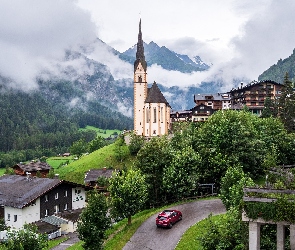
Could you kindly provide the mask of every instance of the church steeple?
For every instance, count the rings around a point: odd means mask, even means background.
[[[147,62],[146,64],[144,53],[144,49],[142,37],[141,24],[141,20],[140,18],[139,27],[138,40],[137,44],[136,61],[134,63],[134,70],[135,72],[140,61],[142,65],[145,71],[146,71],[147,67]]]

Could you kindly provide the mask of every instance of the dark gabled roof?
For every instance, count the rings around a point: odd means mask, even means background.
[[[227,93],[214,93],[206,94],[202,93],[204,94],[195,94],[194,96],[194,100],[201,101],[211,101],[216,100],[214,101],[218,100],[221,101],[226,100],[230,100],[230,95]],[[208,98],[209,97],[211,98]]]
[[[276,81],[270,80],[263,80],[259,81],[253,81],[249,83],[246,85],[242,85],[241,87],[235,88],[234,88],[230,91],[227,93],[231,93],[235,91],[238,91],[250,89],[251,87],[260,85],[264,83],[269,83],[280,86],[283,85],[283,84],[275,82]]]
[[[41,221],[37,221],[31,224],[38,226],[37,227],[38,233],[42,234],[46,233],[48,234],[58,231],[60,227],[55,225],[53,225],[44,221],[39,220]]]
[[[156,82],[154,82],[151,88],[148,89],[147,97],[145,101],[145,103],[164,103],[170,106],[169,104],[160,90]]]
[[[67,210],[57,214],[56,216],[61,217],[59,218],[65,219],[69,221],[75,222],[79,220],[80,214],[81,214],[83,209],[81,208],[73,210]]]
[[[18,167],[22,169],[22,170],[26,172],[38,171],[42,171],[47,170],[49,171],[51,168],[51,167],[48,163],[44,162],[39,162],[41,161],[33,162],[33,161],[31,162],[26,164],[20,163],[13,166],[13,168],[17,168]]]
[[[22,208],[30,204],[36,200],[36,199],[57,186],[63,183],[74,186],[82,186],[82,185],[69,182],[57,179],[43,178],[32,177],[28,178],[24,176],[18,175],[4,175],[0,177],[0,205],[8,206],[18,208]]]
[[[98,177],[106,177],[108,178],[112,176],[113,169],[92,169],[87,172],[86,172],[84,180],[85,183],[93,181],[97,181]]]

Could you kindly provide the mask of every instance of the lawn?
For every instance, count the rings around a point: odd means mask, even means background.
[[[122,131],[116,129],[114,130],[110,130],[106,129],[106,130],[98,128],[91,126],[87,126],[84,128],[79,129],[82,130],[93,130],[97,132],[97,135],[102,137],[105,138],[111,137],[113,135],[119,135]]]
[[[122,162],[118,162],[115,156],[115,144],[111,144],[93,152],[88,155],[83,156],[78,160],[70,162],[68,165],[60,167],[55,169],[55,173],[58,174],[60,178],[73,182],[83,184],[84,182],[85,172],[91,169],[100,169],[104,167],[109,168],[120,169],[124,166],[129,167],[132,163],[135,157],[130,156]]]
[[[176,250],[185,250],[190,249],[199,250],[203,250],[203,249],[198,238],[199,237],[203,234],[204,230],[208,227],[207,222],[208,224],[208,220],[207,218],[203,220],[190,227],[182,236],[175,249]],[[218,221],[223,219],[226,215],[224,214],[220,214],[222,215],[218,215],[212,216],[212,220],[214,221]]]
[[[46,161],[52,168],[56,169],[62,166],[63,165],[68,164],[74,161],[74,157],[70,156],[66,157],[59,156],[57,157],[49,157]]]

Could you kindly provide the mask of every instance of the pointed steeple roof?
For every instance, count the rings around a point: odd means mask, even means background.
[[[144,53],[144,49],[142,37],[141,26],[141,20],[140,18],[139,27],[138,40],[137,44],[136,61],[134,63],[134,71],[135,71],[137,67],[139,62],[141,62],[142,65],[145,71],[146,71],[147,67],[147,62],[146,64]]]
[[[164,103],[170,106],[169,104],[162,93],[155,81],[154,82],[151,88],[148,89],[147,97],[145,101],[145,103]]]

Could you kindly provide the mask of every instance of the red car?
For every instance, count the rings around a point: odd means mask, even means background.
[[[182,214],[180,211],[176,210],[164,210],[158,215],[156,219],[156,223],[157,227],[165,227],[172,228],[173,224],[174,224],[179,221],[182,220]]]

